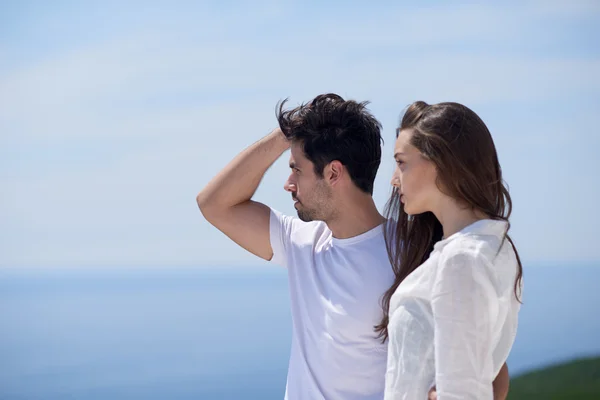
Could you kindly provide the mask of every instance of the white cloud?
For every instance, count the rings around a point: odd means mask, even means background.
[[[578,0],[574,1],[554,0],[537,0],[529,2],[529,5],[533,12],[543,16],[548,15],[564,18],[584,17],[585,18],[598,18],[600,15],[600,3],[594,0]]]
[[[239,31],[261,28],[258,22],[269,23],[294,10],[263,8],[254,12],[257,22],[239,17],[226,17],[225,22],[241,24],[235,36],[219,28],[223,15],[203,16],[209,25],[197,24],[200,35],[191,33],[188,25],[163,32],[141,32],[55,57],[0,78],[0,125],[5,127],[3,135],[78,135],[111,134],[110,130],[100,128],[113,118],[126,119],[130,111],[137,112],[167,99],[190,98],[217,101],[228,93],[233,97],[245,96],[273,99],[288,93],[315,93],[331,88],[338,91],[351,90],[358,94],[375,94],[389,98],[404,93],[421,93],[428,97],[435,95],[449,98],[459,93],[463,101],[471,103],[529,99],[537,100],[582,90],[595,91],[600,84],[598,59],[567,60],[556,57],[498,55],[484,48],[500,41],[517,43],[527,39],[527,32],[536,20],[539,24],[544,8],[535,3],[527,7],[471,6],[432,8],[405,11],[397,7],[371,21],[359,15],[347,13],[334,22],[325,14],[304,23],[308,31],[282,31],[278,37],[261,40],[250,32],[247,39]],[[472,51],[458,50],[454,47],[481,42],[485,47]],[[126,134],[139,134],[139,130],[131,129]],[[544,36],[553,37],[555,33],[549,31]]]

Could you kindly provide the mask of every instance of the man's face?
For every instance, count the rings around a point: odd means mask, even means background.
[[[331,189],[324,178],[318,177],[315,172],[313,163],[305,157],[302,147],[302,143],[293,142],[291,146],[290,165],[291,173],[284,186],[285,190],[291,193],[298,216],[302,220],[306,222],[317,220],[320,221],[326,221],[331,212]]]

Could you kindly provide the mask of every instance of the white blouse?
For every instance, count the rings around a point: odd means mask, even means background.
[[[436,385],[438,400],[493,400],[492,383],[508,356],[515,338],[520,304],[515,297],[514,285],[518,269],[516,256],[508,240],[502,241],[506,226],[504,221],[480,220],[435,245],[429,259],[406,278],[393,295],[390,302],[389,336],[385,394],[385,400],[425,400],[430,389]]]

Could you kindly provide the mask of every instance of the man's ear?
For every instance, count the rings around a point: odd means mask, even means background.
[[[325,169],[325,175],[330,185],[334,186],[340,182],[343,177],[345,173],[345,168],[343,164],[337,160],[333,160],[335,161],[330,162]]]

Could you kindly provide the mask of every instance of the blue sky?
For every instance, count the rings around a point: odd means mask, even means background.
[[[384,158],[376,184],[375,199],[381,209],[389,195],[394,131],[403,108],[415,100],[463,102],[482,116],[493,134],[515,205],[511,230],[523,258],[530,263],[600,262],[597,204],[600,193],[600,161],[597,152],[600,147],[600,3],[595,1],[471,2],[379,2],[370,6],[363,2],[216,2],[63,2],[4,1],[0,8],[0,267],[183,266],[262,264],[234,245],[202,219],[195,203],[195,195],[234,155],[275,127],[274,108],[277,101],[288,96],[293,105],[325,92],[336,92],[348,98],[371,101],[370,108],[383,124],[385,140]],[[294,213],[290,197],[282,188],[287,172],[287,155],[268,172],[256,197],[283,212]]]

